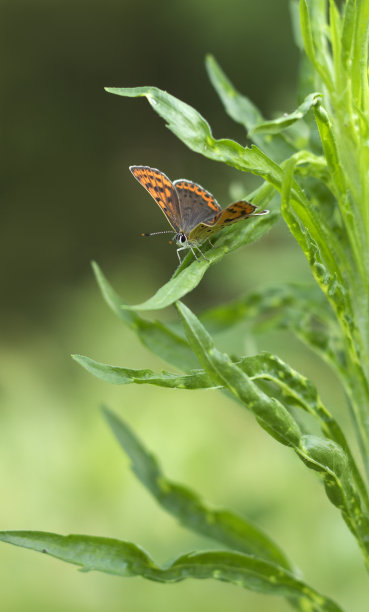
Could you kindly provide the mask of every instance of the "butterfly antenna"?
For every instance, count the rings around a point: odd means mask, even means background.
[[[173,230],[168,230],[166,231],[162,231],[150,233],[141,233],[142,238],[143,237],[147,237],[161,234],[165,234],[169,233],[173,234]]]

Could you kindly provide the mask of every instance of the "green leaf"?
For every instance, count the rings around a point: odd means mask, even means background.
[[[293,38],[296,45],[300,51],[304,50],[303,40],[302,37],[300,25],[299,0],[290,0],[289,5],[291,22],[292,28]]]
[[[125,88],[104,88],[109,92],[117,95],[129,97],[145,97],[157,113],[166,120],[168,128],[191,149],[213,160],[223,162],[242,171],[251,172],[263,178],[280,191],[282,184],[282,170],[278,165],[257,147],[253,144],[250,148],[243,147],[238,143],[229,139],[223,139],[217,140],[213,138],[209,124],[195,109],[166,92],[154,87]],[[294,183],[293,188],[294,197],[303,201],[304,197],[302,192],[297,183]]]
[[[343,258],[339,244],[337,242],[337,252],[332,251],[331,244],[334,239],[328,232],[318,213],[307,203],[303,206],[291,197],[291,187],[296,163],[296,159],[291,158],[284,167],[284,179],[282,193],[282,214],[292,233],[298,242],[308,260],[314,276],[322,290],[326,295],[345,328],[349,328],[352,335],[353,329],[353,318],[345,287],[346,283],[342,275],[342,269],[339,265],[339,260]]]
[[[321,426],[323,433],[345,447],[347,446],[343,433],[323,405],[313,384],[305,377],[301,375],[276,356],[266,352],[259,355],[244,357],[233,362],[237,366],[247,375],[250,380],[257,382],[261,380],[273,382],[283,393],[285,400],[293,400],[294,404],[307,411],[318,420]],[[169,372],[156,373],[149,369],[141,370],[135,370],[101,363],[87,357],[79,355],[72,355],[74,359],[91,374],[108,383],[121,385],[126,384],[149,384],[157,386],[190,390],[224,388],[224,385],[215,384],[213,379],[203,370],[195,370],[185,376]],[[266,388],[264,393],[272,399],[276,393],[273,388]]]
[[[247,131],[252,130],[257,123],[263,121],[263,117],[258,108],[252,103],[250,99],[244,96],[237,91],[218,63],[212,55],[207,54],[205,64],[211,82],[219,96],[229,116],[235,121],[244,126]]]
[[[274,120],[260,122],[256,124],[251,133],[251,137],[255,134],[263,133],[268,134],[276,134],[289,127],[297,121],[301,119],[314,107],[322,97],[322,93],[310,93],[296,110],[289,114],[286,114]]]
[[[351,65],[350,60],[354,43],[353,35],[355,30],[356,10],[357,0],[346,0],[343,13],[342,40],[341,38],[342,46],[342,64],[347,75],[351,72]]]
[[[351,80],[354,106],[360,109],[365,118],[366,126],[366,132],[368,123],[369,98],[368,79],[368,49],[369,27],[369,2],[367,0],[356,3],[356,8],[355,31],[350,79]]]
[[[282,392],[284,401],[292,403],[308,412],[317,419],[324,434],[342,446],[346,453],[357,486],[361,494],[365,505],[369,510],[369,502],[365,486],[355,462],[343,432],[322,403],[313,384],[274,355],[263,353],[264,354],[238,359],[235,363],[253,382],[264,381],[272,381]],[[191,371],[187,376],[168,372],[155,373],[151,370],[135,370],[101,363],[81,355],[71,355],[75,360],[89,372],[101,380],[114,384],[151,384],[156,386],[189,390],[222,388],[221,385],[217,385],[207,373],[202,370]],[[275,396],[275,390],[267,387],[263,391],[272,401]]]
[[[338,91],[342,91],[344,85],[344,81],[342,61],[342,28],[341,17],[335,2],[334,0],[329,0],[329,7],[330,27],[332,50],[332,54],[334,65],[335,81],[335,85]]]
[[[98,362],[88,357],[80,355],[72,355],[72,358],[89,372],[101,380],[113,384],[121,385],[126,384],[150,384],[162,387],[186,389],[194,389],[215,388],[217,387],[202,370],[195,371],[187,375],[180,375],[168,372],[155,373],[151,370],[147,369],[135,370],[106,364]]]
[[[304,607],[312,612],[342,612],[341,608],[331,600],[323,596],[287,571],[276,565],[239,553],[219,551],[189,553],[180,557],[163,568],[158,567],[143,549],[134,544],[114,539],[81,535],[63,536],[45,532],[9,531],[0,533],[0,540],[18,546],[38,551],[79,566],[84,571],[94,570],[125,577],[140,576],[157,582],[170,583],[181,581],[187,578],[195,578],[200,579],[211,578],[228,582],[254,591],[303,599]]]
[[[340,447],[339,453],[345,453],[345,462],[350,468],[352,476],[367,512],[369,512],[369,500],[367,490],[344,433],[339,425],[329,412],[323,403],[314,384],[309,380],[276,356],[265,352],[260,355],[243,358],[236,363],[255,383],[259,379],[272,381],[282,392],[283,400],[305,410],[316,419],[323,434]],[[266,393],[273,397],[274,389],[265,389]],[[323,447],[327,443],[329,449],[329,442],[316,438],[316,440],[320,440]]]
[[[104,299],[113,312],[137,335],[143,344],[152,352],[160,357],[165,361],[185,371],[193,368],[199,365],[196,358],[185,339],[162,323],[157,321],[153,322],[144,320],[135,313],[125,309],[123,301],[111,286],[99,267],[94,261],[92,265],[95,276]]]
[[[314,108],[314,113],[322,144],[328,168],[332,178],[332,184],[336,191],[335,195],[339,201],[341,193],[345,193],[346,189],[346,182],[345,177],[338,155],[337,146],[332,129],[332,125],[327,112],[319,100]]]
[[[340,377],[347,372],[347,358],[341,331],[333,316],[333,312],[326,298],[317,285],[292,283],[284,285],[266,287],[226,304],[206,310],[199,317],[210,333],[219,333],[247,320],[252,323],[254,331],[259,333],[273,329],[287,329],[292,331],[298,338],[315,351],[335,369]]]
[[[177,303],[177,307],[182,319],[189,342],[204,369],[214,381],[227,389],[247,408],[253,412],[261,426],[280,442],[288,446],[297,446],[301,435],[297,423],[285,408],[276,400],[263,393],[237,365],[233,363],[229,356],[217,350],[210,336],[195,315],[182,303]]]
[[[362,510],[360,498],[353,486],[353,481],[350,469],[350,464],[346,454],[342,448],[332,440],[324,440],[315,436],[307,435],[301,437],[301,444],[297,452],[307,466],[321,473],[328,498],[335,506],[339,508],[346,523],[356,538],[364,554],[364,558],[367,559],[369,548],[369,518]]]
[[[298,455],[310,469],[318,470],[322,473],[329,499],[341,510],[344,519],[355,536],[366,557],[369,551],[369,520],[362,510],[360,495],[354,487],[354,479],[351,473],[351,462],[339,445],[331,442],[332,461],[321,465],[317,463],[315,455],[310,455],[311,446],[305,444],[297,423],[280,402],[273,398],[268,397],[242,370],[239,366],[232,362],[229,356],[217,350],[210,336],[200,322],[190,310],[182,304],[178,303],[177,307],[182,318],[189,342],[203,367],[212,379],[225,387],[246,407],[254,413],[260,425],[282,444],[293,447]],[[341,457],[343,453],[345,457],[345,462],[348,467],[343,475],[341,470],[336,472],[332,466],[336,465],[336,456]],[[327,443],[325,439],[315,438],[314,449],[320,444],[324,447]]]
[[[326,3],[324,0],[323,5],[316,3],[311,3],[311,14],[310,16],[306,0],[300,0],[300,21],[305,50],[307,55],[326,86],[330,90],[334,89],[331,76],[331,57],[327,46],[326,35],[327,25],[325,15],[325,11],[323,7]]]
[[[122,308],[132,310],[142,311],[143,310],[157,310],[162,309],[172,304],[177,300],[193,290],[199,284],[210,265],[221,259],[226,252],[224,249],[213,249],[212,253],[206,253],[208,260],[202,259],[197,260],[185,268],[175,273],[170,280],[157,290],[154,295],[143,303],[132,305],[128,305],[122,304]]]
[[[129,577],[144,574],[151,566],[155,567],[152,561],[144,550],[134,544],[109,538],[98,537],[83,535],[74,535],[62,536],[57,534],[37,531],[9,531],[0,533],[0,540],[11,544],[46,554],[72,564],[79,565],[81,570],[86,572],[94,570],[125,577]]]
[[[130,457],[133,471],[137,477],[164,509],[175,517],[183,526],[220,543],[232,549],[259,557],[282,566],[287,569],[292,570],[291,566],[284,554],[276,544],[258,528],[250,522],[234,513],[224,510],[214,510],[208,507],[201,501],[200,497],[188,488],[170,481],[164,475],[159,464],[153,455],[146,450],[140,441],[122,419],[109,410],[104,409],[105,416],[120,445]]]
[[[250,138],[275,161],[281,161],[291,155],[295,150],[283,137],[279,136],[275,138],[265,137],[256,133],[253,131],[256,125],[264,121],[263,117],[258,109],[249,99],[238,92],[232,83],[225,74],[213,56],[207,54],[206,61],[206,68],[211,82],[222,102],[228,115],[235,121],[244,126]]]
[[[345,450],[356,484],[368,509],[369,501],[364,484],[343,432],[339,426],[322,403],[315,387],[311,382],[274,355],[264,353],[250,357],[245,357],[234,362],[253,382],[264,381],[272,381],[282,392],[284,401],[289,402],[305,410],[317,419],[324,435],[338,443]],[[211,377],[203,370],[195,370],[186,375],[181,375],[169,372],[156,373],[151,370],[135,370],[101,363],[87,357],[79,355],[72,355],[74,359],[89,372],[101,380],[113,384],[149,384],[162,387],[191,390],[224,388],[220,385],[215,384]],[[266,387],[264,391],[272,400],[275,395],[275,391]]]
[[[174,274],[170,280],[165,284],[150,298],[143,303],[130,306],[122,304],[121,308],[140,311],[161,309],[170,305],[191,291],[198,285],[209,266],[223,258],[227,253],[231,252],[240,247],[250,243],[265,235],[278,219],[279,215],[279,211],[272,211],[267,215],[255,218],[248,223],[240,223],[233,227],[227,228],[214,242],[214,247],[206,251],[206,256],[209,261],[203,259],[193,262],[185,268],[181,267]]]
[[[331,176],[334,193],[337,199],[342,217],[344,221],[344,227],[347,234],[350,247],[347,256],[348,262],[341,253],[339,259],[347,264],[340,267],[344,270],[347,268],[351,258],[353,262],[351,265],[354,271],[349,270],[349,274],[350,282],[357,282],[358,278],[357,269],[365,286],[367,279],[367,267],[363,255],[366,251],[366,242],[363,234],[362,219],[355,214],[355,205],[352,200],[352,194],[355,193],[356,187],[353,187],[353,176],[349,184],[348,174],[344,172],[345,165],[349,163],[352,168],[352,160],[345,155],[345,151],[341,150],[341,160],[338,150],[332,123],[328,114],[324,107],[320,103],[313,109],[329,171]],[[328,244],[333,242],[335,238],[331,231],[328,240]],[[352,142],[348,148],[349,153],[352,148]],[[356,196],[356,201],[360,200],[360,196]],[[334,244],[335,251],[338,245]],[[345,308],[348,307],[346,302]],[[360,291],[360,288],[355,289]],[[351,191],[349,188],[350,183]]]

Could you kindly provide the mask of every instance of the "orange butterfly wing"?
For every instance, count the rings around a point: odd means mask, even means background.
[[[138,181],[150,194],[158,204],[170,224],[176,232],[180,232],[181,213],[177,193],[172,183],[166,175],[159,170],[146,166],[130,166],[130,170],[133,175]]]

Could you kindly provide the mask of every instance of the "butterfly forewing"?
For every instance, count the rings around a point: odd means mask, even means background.
[[[217,215],[211,220],[207,222],[202,222],[192,230],[188,238],[191,240],[200,241],[200,242],[208,238],[213,234],[230,225],[251,216],[267,214],[270,211],[265,211],[255,212],[257,207],[246,201],[239,201],[229,205],[226,209],[221,209]]]
[[[181,220],[181,212],[177,192],[172,183],[165,174],[156,169],[146,166],[130,166],[130,170],[133,175],[155,200],[165,215],[170,224],[176,232],[180,232]]]
[[[222,210],[218,203],[215,199],[212,194],[207,191],[199,185],[185,179],[179,179],[173,182],[178,195],[181,218],[181,231],[188,236],[194,228],[200,224],[210,222]]]

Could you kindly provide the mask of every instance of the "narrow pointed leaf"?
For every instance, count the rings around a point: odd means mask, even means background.
[[[253,104],[251,100],[237,91],[218,63],[211,54],[206,56],[206,66],[211,82],[218,94],[229,116],[237,122],[243,125],[247,131],[252,130],[256,124],[263,121],[263,117],[258,108]]]
[[[205,372],[201,370],[185,375],[180,375],[164,371],[160,373],[156,373],[148,369],[135,370],[106,364],[98,362],[88,357],[80,355],[72,355],[73,359],[89,372],[101,380],[113,384],[121,385],[128,384],[150,384],[163,387],[185,389],[202,389],[217,388]]]
[[[299,4],[299,0],[290,0],[289,3],[290,15],[291,19],[292,31],[293,37],[295,44],[300,51],[304,50],[303,40],[302,38],[300,24]]]
[[[113,312],[136,334],[144,345],[152,352],[160,357],[165,361],[185,371],[198,366],[198,361],[192,350],[190,349],[186,340],[163,323],[156,321],[155,322],[144,320],[135,313],[124,308],[124,303],[120,296],[114,290],[97,264],[93,262],[92,266],[98,284],[104,299]]]
[[[281,549],[261,530],[241,516],[226,510],[214,510],[205,505],[197,494],[188,488],[168,480],[163,473],[159,464],[153,455],[148,452],[126,423],[111,411],[104,408],[105,416],[120,445],[130,458],[133,472],[164,509],[175,517],[183,526],[235,550],[256,556],[284,567],[291,570],[291,566]]]
[[[284,138],[278,135],[274,138],[265,138],[264,136],[253,131],[257,124],[263,123],[264,119],[260,112],[250,99],[238,92],[232,83],[225,74],[213,56],[209,55],[206,58],[206,68],[211,82],[222,102],[228,115],[235,121],[244,126],[251,140],[271,157],[276,161],[282,161],[291,155],[295,150]]]
[[[322,14],[321,10],[314,11],[314,3],[312,3],[312,20],[309,13],[309,9],[306,0],[300,0],[300,21],[305,50],[307,55],[314,66],[317,73],[318,73],[328,89],[332,90],[333,86],[332,82],[329,59],[330,59],[325,38],[325,33],[326,23],[323,23]]]
[[[350,58],[352,54],[352,50],[354,42],[353,37],[355,26],[355,21],[357,17],[356,12],[356,0],[347,0],[344,8],[343,15],[342,38],[342,64],[344,67],[346,74],[351,76],[351,69]]]

